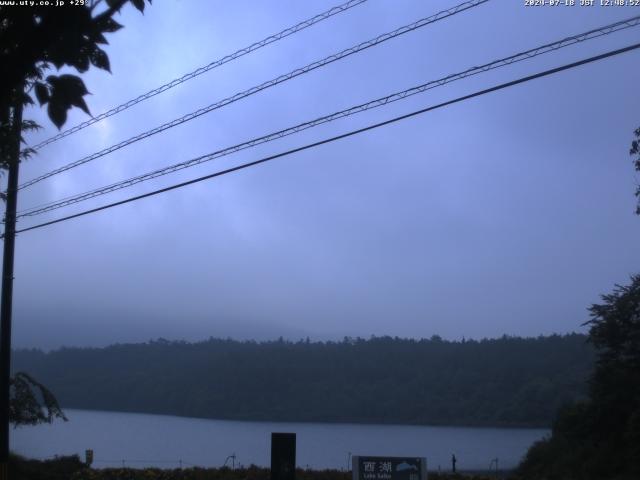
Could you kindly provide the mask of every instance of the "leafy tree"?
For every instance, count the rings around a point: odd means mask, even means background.
[[[34,104],[34,95],[41,106],[47,106],[48,117],[59,129],[66,122],[68,109],[76,107],[91,114],[84,98],[89,92],[81,78],[74,74],[44,75],[54,67],[59,70],[65,66],[74,68],[80,73],[86,72],[92,65],[97,68],[110,71],[109,57],[100,46],[108,44],[105,35],[119,30],[123,26],[112,18],[129,1],[142,12],[145,6],[144,0],[106,0],[106,9],[96,14],[97,7],[103,2],[99,0],[82,5],[60,8],[40,5],[28,6],[0,6],[0,62],[3,71],[0,77],[0,169],[6,170],[17,157],[20,161],[35,153],[31,148],[19,149],[20,143],[24,143],[23,132],[40,128],[35,122],[21,119],[22,106]]]
[[[635,275],[628,286],[616,286],[613,292],[602,296],[603,303],[594,305],[589,309],[591,314],[589,338],[597,350],[596,364],[589,383],[589,396],[588,401],[567,406],[558,413],[550,438],[533,446],[519,470],[523,478],[573,479],[640,478],[640,275]]]
[[[91,65],[110,72],[110,64],[108,56],[101,46],[108,43],[105,35],[119,30],[122,26],[112,18],[129,0],[106,0],[106,9],[99,13],[95,12],[100,2],[67,8],[54,8],[47,6],[20,7],[0,6],[0,62],[3,66],[3,74],[0,78],[0,105],[3,115],[3,127],[8,117],[8,110],[20,101],[27,105],[33,103],[32,93],[41,105],[47,105],[49,118],[59,128],[65,123],[68,110],[75,106],[89,114],[89,110],[83,97],[89,93],[81,78],[70,74],[44,76],[46,71],[54,67],[59,70],[64,66],[74,67],[80,74],[86,72]],[[145,6],[144,0],[131,0],[132,4],[142,12]],[[3,163],[8,161],[3,155]]]
[[[640,475],[640,275],[635,275],[629,286],[617,286],[612,293],[603,296],[604,303],[600,305],[593,305],[590,309],[592,315],[590,337],[599,352],[595,370],[591,380],[592,422],[592,432],[596,441],[610,446],[613,461],[623,469],[633,468],[634,472]]]
[[[5,262],[5,279],[12,278],[13,262],[13,246],[19,162],[35,153],[31,148],[20,149],[24,142],[23,133],[40,127],[35,122],[23,119],[23,107],[34,103],[33,95],[42,107],[46,105],[49,118],[60,129],[66,121],[68,110],[77,106],[89,115],[89,109],[83,97],[89,93],[81,77],[72,74],[44,75],[53,68],[73,67],[80,74],[86,72],[91,65],[110,72],[109,57],[100,46],[108,43],[105,35],[119,30],[122,26],[112,18],[129,2],[142,13],[145,7],[145,0],[88,0],[80,5],[70,5],[60,8],[38,4],[32,5],[0,6],[0,63],[2,70],[0,77],[0,171],[9,170],[8,192],[0,194],[7,203],[5,219]],[[27,374],[20,373],[10,378],[10,358],[11,288],[5,285],[3,281],[3,299],[0,345],[2,366],[0,378],[0,397],[2,422],[0,436],[0,475],[5,475],[8,450],[7,419],[15,424],[34,424],[64,416],[51,392]],[[9,298],[4,297],[5,287]]]
[[[640,127],[634,131],[636,138],[632,143],[630,151],[630,155],[635,156],[637,155],[637,157],[634,161],[635,170],[640,172]],[[636,190],[635,194],[638,199],[638,204],[636,210],[636,214],[640,215],[640,183]]]
[[[529,451],[519,468],[519,476],[523,478],[571,479],[640,478],[640,275],[633,275],[628,286],[616,285],[612,293],[602,296],[603,303],[592,305],[589,310],[591,315],[589,338],[597,350],[597,361],[589,383],[589,397],[587,401],[566,406],[558,412],[550,438],[536,443]],[[635,170],[640,172],[640,127],[634,131],[636,139],[631,142],[630,155],[636,156],[634,162]],[[636,214],[640,215],[640,184],[634,193],[638,199]]]

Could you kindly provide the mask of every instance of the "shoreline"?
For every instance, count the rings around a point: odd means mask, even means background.
[[[182,419],[205,420],[224,422],[243,423],[255,423],[268,424],[272,423],[283,424],[322,425],[368,426],[376,427],[395,426],[426,428],[470,429],[495,430],[540,430],[551,431],[551,425],[542,426],[534,424],[481,424],[477,423],[473,424],[457,423],[459,424],[443,423],[405,423],[401,421],[376,422],[362,421],[322,420],[291,420],[279,419],[216,417],[201,417],[184,415],[173,413],[163,413],[155,412],[130,410],[126,411],[114,409],[97,409],[78,407],[70,407],[62,406],[63,411],[75,411],[120,414],[142,415],[151,416],[170,417]]]

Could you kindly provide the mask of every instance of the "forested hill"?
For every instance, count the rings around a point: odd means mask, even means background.
[[[347,338],[342,342],[279,341],[262,343],[215,339],[197,343],[154,341],[148,343],[116,345],[105,348],[65,348],[47,353],[36,350],[14,351],[14,370],[27,372],[52,390],[63,407],[165,414],[226,419],[259,420],[513,426],[548,426],[560,406],[585,395],[585,381],[593,365],[594,354],[584,335],[572,335],[526,338],[503,337],[493,340],[449,342],[436,337],[426,340],[374,337],[368,340]]]

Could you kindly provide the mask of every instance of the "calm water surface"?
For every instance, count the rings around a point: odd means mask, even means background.
[[[427,458],[429,471],[449,468],[452,452],[457,456],[459,469],[487,469],[492,458],[499,458],[500,469],[515,467],[532,443],[548,434],[548,429],[516,429],[345,424],[259,422],[248,422],[186,418],[156,415],[76,410],[66,410],[69,421],[34,427],[22,427],[12,431],[11,448],[17,453],[34,458],[43,458],[55,455],[79,454],[83,459],[85,449],[94,449],[95,467],[122,466],[136,467],[155,466],[169,468],[177,467],[180,459],[185,466],[221,466],[229,455],[236,454],[236,464],[268,466],[270,462],[270,432],[293,432],[297,434],[297,464],[303,468],[346,468],[350,452],[354,455],[423,456]]]

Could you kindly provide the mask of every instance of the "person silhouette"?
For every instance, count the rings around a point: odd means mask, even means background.
[[[452,462],[452,472],[455,473],[456,473],[456,466],[457,460],[455,454],[452,454],[451,460]]]

